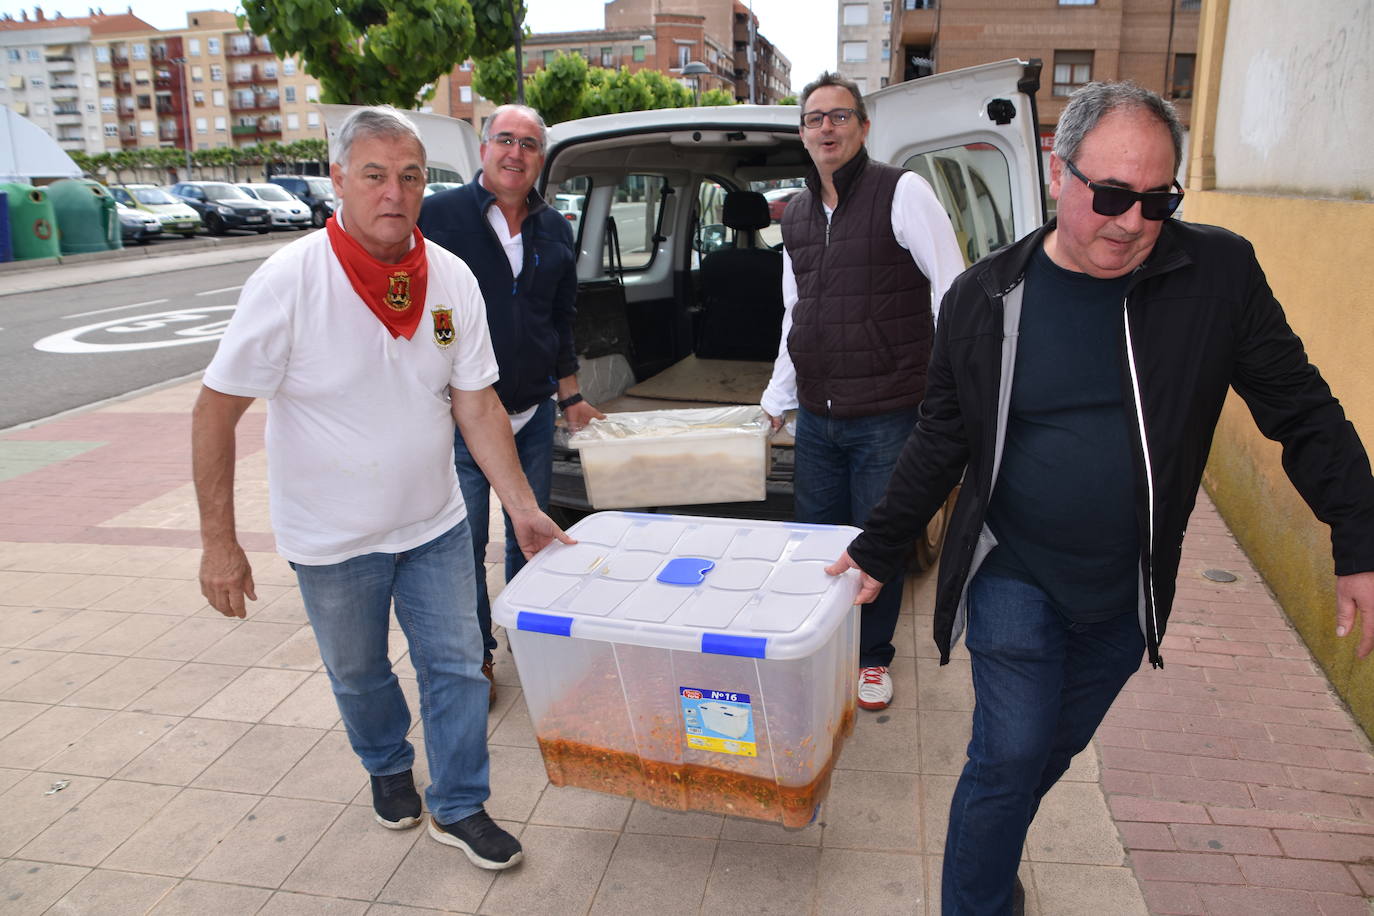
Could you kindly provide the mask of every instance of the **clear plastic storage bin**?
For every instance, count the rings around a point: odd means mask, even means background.
[[[858,653],[857,572],[833,578],[823,571],[859,532],[851,527],[608,512],[591,515],[570,529],[577,545],[551,544],[521,571],[493,603],[493,620],[506,628],[550,781],[635,798],[666,808],[736,815],[800,827],[809,823],[827,792],[833,767],[854,720]]]
[[[758,405],[613,413],[604,420],[595,420],[569,438],[569,445],[579,450],[589,504],[598,509],[633,508],[765,500],[769,455],[769,423]]]

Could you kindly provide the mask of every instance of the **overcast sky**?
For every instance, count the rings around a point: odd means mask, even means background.
[[[778,47],[791,62],[793,88],[798,89],[825,69],[834,68],[836,61],[837,0],[743,0],[759,18],[761,33]],[[527,25],[535,32],[563,31],[602,28],[604,0],[527,0],[529,12]],[[185,27],[187,10],[215,9],[236,10],[238,5],[232,0],[132,0],[132,12],[161,30]],[[101,6],[100,0],[60,0],[39,3],[49,17],[59,11],[65,16],[86,16],[90,7]],[[31,17],[34,4],[0,0],[0,12],[17,16],[21,9],[28,8]],[[128,3],[104,2],[105,13],[123,12]]]

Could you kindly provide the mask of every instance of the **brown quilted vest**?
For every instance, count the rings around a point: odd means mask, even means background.
[[[798,401],[810,412],[842,418],[860,417],[915,407],[923,398],[933,334],[929,281],[894,235],[890,219],[895,188],[904,170],[869,159],[863,150],[834,174],[839,201],[827,228],[818,175],[813,169],[805,190],[788,205],[782,221],[783,236],[800,297],[793,309],[788,349],[796,370]]]

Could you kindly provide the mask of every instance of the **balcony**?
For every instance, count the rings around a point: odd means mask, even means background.
[[[129,64],[129,60],[127,56],[111,55],[111,62],[114,67],[119,68],[127,68]]]
[[[180,136],[180,130],[173,128],[172,129],[164,128],[159,131],[158,135],[159,141],[170,141],[174,142],[179,140]]]
[[[76,108],[53,108],[53,117],[60,119],[80,118],[81,114],[80,110]]]
[[[935,0],[902,0],[899,40],[897,43],[903,45],[917,45],[930,46],[934,41],[937,29],[938,17]]]
[[[59,136],[57,139],[61,148],[65,150],[77,150],[84,149],[84,142],[83,138],[79,136],[71,137],[65,137]]]
[[[275,53],[270,49],[264,49],[251,45],[245,48],[238,47],[231,45],[226,49],[225,54],[226,58],[235,59],[239,59],[261,57],[274,57]]]
[[[180,115],[182,111],[181,107],[174,103],[163,103],[159,102],[155,108],[156,112],[161,115]]]
[[[64,82],[50,78],[50,88],[55,91],[62,90],[75,90],[79,89],[78,84]]]
[[[231,135],[237,139],[276,139],[282,135],[282,129],[280,123],[260,122],[256,124],[231,126]]]
[[[228,107],[233,112],[279,111],[280,107],[280,100],[278,96],[263,96],[255,98],[251,103],[244,99],[230,98]]]

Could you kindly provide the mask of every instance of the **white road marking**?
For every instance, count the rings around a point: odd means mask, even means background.
[[[108,353],[161,348],[216,341],[222,336],[236,305],[217,305],[200,308],[177,309],[106,321],[73,329],[47,336],[33,344],[35,350],[63,354],[84,353]],[[116,342],[119,338],[104,335],[123,335],[162,332],[162,338],[135,342]],[[227,313],[223,318],[213,313]]]
[[[242,285],[239,285],[196,293],[197,296],[205,296],[214,295],[219,293],[236,291],[242,289]]]
[[[164,299],[153,300],[126,305],[91,311],[64,316],[64,319],[71,319],[92,316],[121,310],[165,303],[170,299],[162,298]]]

